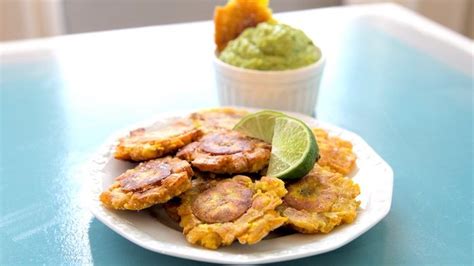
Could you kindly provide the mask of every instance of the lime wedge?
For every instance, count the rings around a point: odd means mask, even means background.
[[[282,179],[294,179],[303,177],[305,175],[313,168],[316,161],[319,156],[319,150],[313,133],[309,127],[303,122],[294,118],[286,116],[287,117],[278,117],[275,119],[274,130],[274,135],[272,139],[272,152],[269,165],[267,172],[268,176],[278,177]]]
[[[251,114],[244,117],[234,126],[234,130],[241,132],[251,137],[259,139],[272,144],[272,140],[274,132],[273,130],[275,122],[275,117],[285,116],[285,114],[274,111],[266,110]]]
[[[276,177],[283,179],[293,179],[300,178],[307,174],[313,167],[319,155],[319,150],[313,133],[309,127],[303,122],[295,118],[287,116],[282,113],[271,111],[262,111],[243,117],[233,129],[255,138],[263,140],[272,144],[272,152],[268,169],[266,175]]]

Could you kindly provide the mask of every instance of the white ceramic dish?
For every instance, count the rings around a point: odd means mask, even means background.
[[[106,143],[98,152],[86,168],[86,175],[91,182],[91,210],[96,217],[110,228],[127,239],[140,246],[149,250],[172,256],[201,261],[232,264],[234,263],[245,264],[265,263],[295,259],[324,253],[338,248],[350,242],[371,228],[387,215],[390,209],[392,197],[393,177],[393,172],[390,166],[359,136],[346,130],[318,121],[313,118],[299,114],[290,114],[298,117],[310,125],[323,128],[333,135],[338,136],[352,142],[354,151],[358,157],[357,162],[358,167],[351,177],[360,185],[361,191],[359,198],[361,203],[357,218],[354,223],[340,226],[329,234],[317,234],[313,235],[295,234],[281,236],[275,235],[268,237],[257,244],[251,246],[234,243],[233,245],[215,250],[209,250],[189,244],[181,234],[165,215],[160,215],[158,219],[150,215],[148,211],[135,212],[121,211],[114,211],[104,208],[98,199],[100,193],[112,183],[113,179],[127,169],[132,167],[131,163],[120,161],[113,158],[113,150],[117,139],[137,127],[152,125],[156,121],[163,121],[171,117],[187,115],[190,111],[168,114],[163,114],[147,122],[138,124],[112,137],[110,142]]]
[[[218,57],[214,57],[214,67],[216,75],[216,84],[219,100],[222,105],[236,105],[260,108],[275,109],[302,113],[310,115],[314,114],[318,98],[320,83],[322,77],[325,64],[325,57],[323,53],[321,58],[315,63],[308,66],[292,70],[270,71],[264,71],[240,68],[228,64],[222,61]]]

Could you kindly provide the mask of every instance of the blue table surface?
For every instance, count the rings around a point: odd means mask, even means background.
[[[318,118],[358,133],[391,165],[395,173],[392,208],[387,217],[365,234],[343,247],[329,253],[283,263],[287,265],[380,264],[472,264],[473,222],[472,212],[473,170],[473,78],[455,70],[434,58],[367,24],[359,23],[349,27],[341,38],[341,50],[328,64],[323,78],[320,97],[317,109]],[[126,97],[98,93],[102,88],[91,86],[79,91],[70,91],[64,80],[64,75],[52,56],[36,59],[0,63],[1,153],[0,176],[0,264],[46,264],[50,265],[91,263],[114,265],[158,264],[195,265],[203,263],[176,258],[148,251],[122,238],[92,216],[86,206],[87,201],[83,179],[76,174],[81,166],[109,135],[118,129],[162,111],[219,105],[213,87],[179,86],[162,91],[164,97],[156,99],[155,104],[145,100],[146,93],[135,87],[136,93],[126,93],[127,101],[114,102],[115,97]],[[125,71],[134,71],[135,66],[124,66]]]

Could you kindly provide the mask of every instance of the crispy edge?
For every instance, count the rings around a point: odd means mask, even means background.
[[[318,144],[320,155],[320,159],[318,160],[318,164],[331,170],[342,174],[347,175],[351,173],[356,167],[356,162],[357,158],[353,151],[352,143],[337,137],[333,137],[329,136],[327,132],[320,128],[313,128],[313,132],[316,138]]]
[[[227,122],[231,120],[236,120],[234,126],[244,116],[250,114],[247,110],[229,107],[221,107],[215,108],[201,110],[190,115],[190,118],[193,122],[196,127],[200,129],[205,133],[207,133],[218,130],[225,129],[231,130],[234,127],[230,128],[223,121]],[[215,118],[220,115],[222,117]],[[216,118],[219,121],[215,121]]]
[[[294,229],[299,232],[307,234],[320,233],[329,233],[337,226],[343,223],[349,224],[353,222],[357,216],[357,210],[361,202],[355,199],[360,193],[360,187],[350,179],[338,173],[333,172],[321,167],[316,164],[316,171],[321,171],[325,174],[332,174],[326,185],[331,185],[333,189],[337,192],[338,196],[334,203],[331,206],[329,210],[321,212],[312,212],[305,210],[298,210],[283,203],[278,209],[283,216],[288,218],[287,224]],[[312,182],[310,178],[308,182]]]
[[[115,181],[109,188],[108,190],[101,193],[100,198],[101,201],[107,208],[121,210],[139,210],[147,208],[153,205],[166,202],[172,198],[181,194],[191,187],[191,178],[193,174],[191,167],[190,166],[177,173],[173,173],[162,180],[159,186],[147,190],[143,192],[123,191],[119,181]]]
[[[271,146],[268,144],[262,141],[254,139],[248,139],[252,141],[254,146],[251,151],[240,152],[228,155],[211,155],[208,153],[201,151],[199,147],[199,141],[197,142],[190,143],[177,153],[177,157],[188,161],[195,167],[201,171],[206,172],[210,172],[220,174],[254,173],[258,172],[267,166],[269,162],[271,154]]]
[[[171,137],[167,139],[151,141],[147,141],[142,143],[139,140],[138,143],[127,143],[130,137],[126,137],[119,140],[119,143],[116,148],[114,155],[116,159],[138,161],[144,161],[158,158],[176,151],[180,148],[186,145],[199,138],[203,133],[198,129],[193,129],[189,131],[179,135]]]
[[[282,181],[276,178],[263,176],[259,181],[252,183],[251,179],[245,176],[235,176],[234,179],[253,189],[254,193],[251,207],[241,216],[236,220],[231,222],[207,224],[199,220],[192,212],[192,203],[195,197],[202,191],[205,186],[196,186],[182,195],[183,204],[178,209],[178,213],[181,217],[180,227],[181,226],[188,242],[199,245],[209,249],[216,249],[221,246],[227,246],[233,243],[236,239],[242,244],[255,244],[265,237],[268,233],[284,224],[288,218],[283,217],[274,209],[282,203],[282,198],[287,192]],[[218,180],[211,180],[209,186],[215,185]]]
[[[224,6],[216,6],[214,13],[215,34],[214,39],[219,53],[227,46],[227,44],[237,37],[247,28],[256,26],[258,23],[268,21],[273,21],[272,16],[272,10],[268,7],[269,3],[269,0],[231,0]]]
[[[195,167],[202,171],[223,174],[252,173],[258,172],[262,169],[268,165],[269,160],[271,153],[270,151],[259,147],[258,150],[254,150],[251,152],[243,152],[230,155],[222,155],[212,156],[212,158],[208,158],[199,156],[192,160],[191,164]]]

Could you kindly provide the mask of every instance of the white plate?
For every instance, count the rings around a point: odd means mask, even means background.
[[[115,178],[127,169],[132,167],[131,163],[120,161],[113,158],[114,145],[119,137],[126,135],[128,131],[143,126],[150,126],[156,121],[164,121],[169,118],[186,115],[190,112],[184,112],[163,114],[147,122],[138,124],[112,137],[110,142],[106,143],[86,168],[86,176],[92,179],[91,186],[92,194],[91,209],[95,217],[119,234],[136,244],[149,250],[172,256],[195,260],[218,263],[233,263],[246,264],[265,263],[288,260],[310,256],[327,252],[338,248],[353,240],[371,228],[387,215],[391,205],[393,181],[393,172],[390,166],[359,136],[346,130],[318,121],[313,118],[299,114],[290,114],[301,119],[310,125],[320,127],[328,131],[330,135],[337,136],[352,142],[354,151],[357,156],[357,168],[352,177],[360,186],[361,192],[359,199],[361,203],[355,223],[340,226],[329,234],[316,234],[312,235],[296,234],[269,237],[254,245],[241,245],[237,243],[217,250],[208,250],[188,243],[180,231],[175,228],[163,214],[158,220],[145,211],[140,212],[114,211],[104,208],[98,199],[100,193],[110,185]]]

